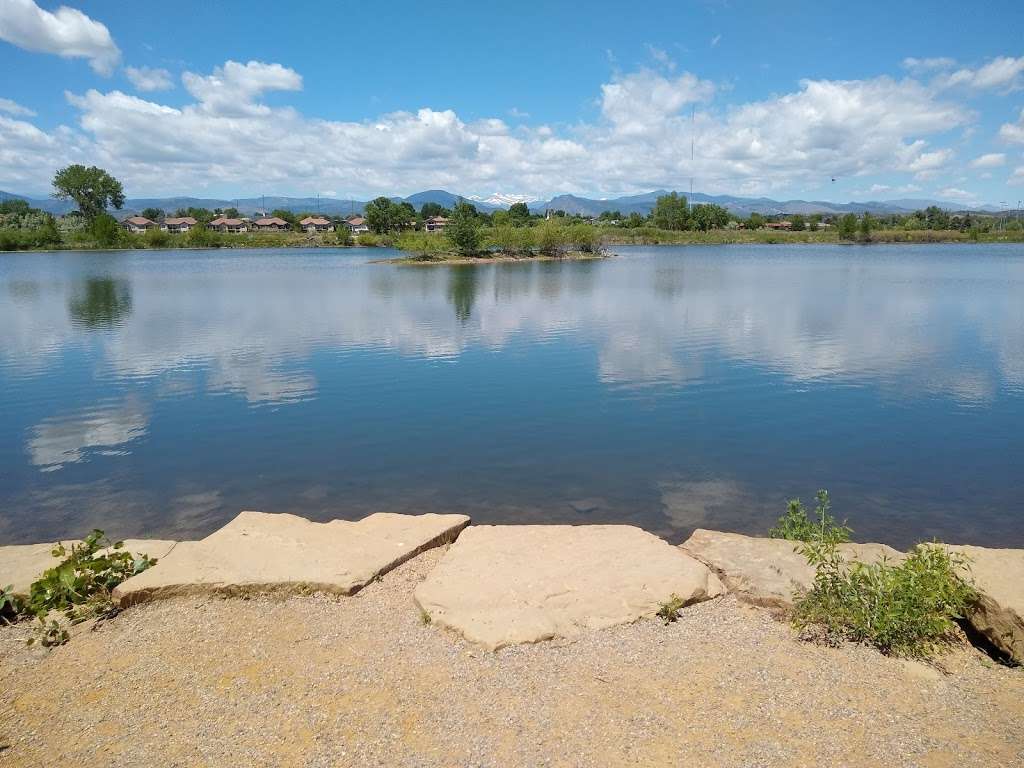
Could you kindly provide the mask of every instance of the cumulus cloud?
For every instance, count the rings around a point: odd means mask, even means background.
[[[829,178],[904,173],[926,178],[939,172],[954,155],[951,149],[932,146],[932,139],[973,120],[970,111],[916,80],[883,77],[848,81],[805,80],[791,93],[731,107],[715,107],[715,85],[689,72],[663,74],[646,69],[617,76],[600,87],[598,119],[565,127],[518,125],[514,128],[494,117],[467,122],[453,111],[428,108],[390,113],[365,121],[329,121],[306,116],[291,107],[267,104],[266,93],[301,89],[302,76],[281,64],[229,61],[209,74],[186,72],[181,79],[194,101],[178,107],[115,90],[67,94],[68,101],[79,110],[79,130],[41,131],[25,121],[0,122],[0,179],[20,181],[34,164],[38,190],[56,166],[77,155],[108,168],[138,194],[168,194],[212,188],[338,189],[344,196],[407,192],[445,186],[472,195],[499,189],[539,197],[559,192],[627,194],[659,187],[678,187],[694,176],[704,191],[754,194],[818,184]]]
[[[1007,182],[1011,186],[1024,185],[1024,166],[1018,166],[1013,172]]]
[[[1010,143],[1024,144],[1024,108],[1021,113],[1016,123],[1007,123],[1002,125],[999,132],[999,137],[1003,140]]]
[[[937,195],[941,198],[964,202],[974,201],[977,197],[975,194],[965,190],[953,187],[946,187],[938,191]]]
[[[217,67],[210,76],[203,76],[190,72],[183,73],[182,80],[185,88],[198,102],[204,112],[222,116],[263,115],[270,114],[270,108],[255,102],[265,91],[296,91],[302,89],[302,77],[293,70],[276,63],[253,61],[243,64],[229,60],[221,67]]]
[[[0,112],[5,112],[8,114],[16,116],[34,116],[37,114],[32,110],[23,106],[12,100],[4,98],[0,98]]]
[[[62,6],[53,13],[42,9],[32,0],[3,0],[0,4],[0,38],[28,51],[56,54],[65,58],[87,58],[93,70],[102,75],[109,76],[119,61],[121,54],[105,25],[92,19],[78,10]]]
[[[999,167],[1005,164],[1006,159],[1006,155],[1002,153],[988,153],[980,156],[971,162],[971,167],[976,168],[990,168]]]
[[[143,92],[165,91],[173,88],[173,81],[169,71],[161,68],[137,67],[127,66],[124,70],[126,76],[136,89]]]
[[[1024,57],[1017,58],[1002,56],[994,59],[978,69],[962,68],[940,79],[939,84],[946,87],[964,86],[980,90],[1005,88],[1014,89],[1020,87],[1020,78],[1024,70]]]

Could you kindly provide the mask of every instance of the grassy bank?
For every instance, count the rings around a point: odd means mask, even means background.
[[[796,232],[771,230],[724,229],[705,231],[675,231],[646,227],[627,229],[615,227],[605,227],[600,229],[602,241],[608,245],[771,244],[822,244],[848,242],[891,243],[1024,242],[1024,232],[994,232],[986,233],[952,230],[877,230],[872,232],[868,240],[842,240],[835,229]]]
[[[551,232],[542,227],[510,228],[481,227],[479,256],[460,255],[445,235],[409,232],[398,237],[366,233],[353,238],[345,234],[310,235],[304,232],[263,232],[230,234],[198,230],[182,234],[155,233],[133,234],[122,231],[110,242],[98,242],[82,231],[49,240],[31,237],[29,232],[0,239],[0,252],[26,251],[166,249],[191,248],[233,248],[240,249],[342,247],[355,245],[367,247],[397,247],[408,252],[410,256],[391,260],[402,263],[477,263],[480,257],[507,260],[566,258],[569,251],[581,254],[575,258],[595,258],[589,250],[618,245],[830,244],[841,243],[1005,243],[1024,242],[1024,231],[986,232],[947,230],[878,230],[871,233],[869,240],[842,240],[835,229],[799,232],[764,230],[724,229],[705,231],[676,231],[647,227],[629,228],[592,226],[578,224]]]

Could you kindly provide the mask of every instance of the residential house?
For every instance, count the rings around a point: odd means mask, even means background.
[[[167,218],[160,224],[160,228],[165,231],[171,233],[183,233],[188,231],[197,225],[197,219],[190,217],[173,217]]]
[[[764,224],[765,228],[775,230],[790,230],[792,227],[792,222],[788,220],[776,221],[778,222],[769,221]]]
[[[349,229],[353,235],[356,235],[369,232],[369,227],[364,217],[357,216],[346,219],[345,224]]]
[[[291,228],[287,221],[277,217],[266,217],[257,219],[253,222],[253,226],[256,231],[269,231],[273,232],[282,231],[287,231]]]
[[[156,223],[149,219],[141,216],[131,216],[122,221],[122,227],[127,231],[133,233],[143,233],[147,230],[157,226]]]
[[[241,219],[233,218],[228,218],[221,216],[211,221],[207,228],[212,230],[224,233],[239,233],[248,231],[248,224]]]
[[[309,233],[326,232],[330,232],[334,231],[334,226],[329,220],[322,217],[315,217],[309,216],[299,221],[300,227]]]
[[[449,222],[448,218],[441,216],[433,216],[428,218],[424,222],[424,230],[428,232],[438,232],[443,231]]]

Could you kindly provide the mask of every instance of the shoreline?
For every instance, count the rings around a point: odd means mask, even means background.
[[[387,264],[417,266],[451,266],[480,265],[492,263],[511,263],[579,261],[596,261],[614,258],[618,254],[610,253],[594,253],[570,252],[560,255],[544,255],[540,254],[527,256],[496,255],[471,257],[457,256],[434,258],[421,258],[409,256],[373,260],[368,263],[374,264]]]
[[[939,230],[914,230],[906,231],[880,230],[872,234],[870,240],[841,240],[835,232],[775,232],[763,230],[718,230],[707,232],[663,230],[654,235],[644,234],[629,236],[626,230],[611,232],[604,230],[601,235],[604,246],[633,246],[642,247],[665,246],[738,245],[928,245],[954,244],[975,245],[1024,244],[1024,234],[986,233],[974,239],[967,233]],[[393,245],[358,244],[344,245],[305,239],[269,243],[227,242],[209,246],[171,245],[164,247],[137,246],[118,248],[100,248],[87,246],[52,248],[31,248],[0,250],[0,254],[25,253],[98,252],[205,250],[328,249],[346,250],[351,249],[398,248]],[[557,260],[565,257],[500,257],[508,261],[537,260]],[[425,261],[409,257],[398,259],[379,259],[376,263],[403,261]],[[438,263],[453,263],[453,259],[435,260]],[[475,263],[480,259],[466,258],[465,263]],[[496,261],[497,257],[488,260]]]
[[[420,617],[411,596],[452,551],[447,545],[424,552],[371,583],[355,598],[324,595],[260,596],[243,599],[187,595],[135,607],[91,628],[82,625],[67,644],[50,652],[25,646],[27,626],[0,629],[0,754],[6,766],[154,764],[524,766],[572,764],[582,766],[693,765],[786,767],[799,764],[1003,766],[1013,764],[1024,750],[1024,671],[995,664],[968,645],[956,645],[930,664],[887,657],[861,645],[831,647],[801,641],[790,627],[731,595],[687,607],[673,624],[647,617],[621,626],[587,629],[572,643],[548,641],[487,652]]]

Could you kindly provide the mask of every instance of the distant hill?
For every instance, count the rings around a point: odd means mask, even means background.
[[[740,216],[748,216],[754,212],[766,215],[782,215],[819,213],[828,214],[869,212],[875,214],[907,214],[933,205],[948,210],[992,210],[988,208],[967,208],[946,202],[925,199],[917,200],[911,199],[841,203],[797,200],[779,201],[767,198],[748,198],[725,195],[709,195],[696,192],[691,195],[686,195],[691,203],[711,203],[719,205]],[[658,190],[645,194],[608,199],[592,199],[569,195],[559,195],[547,201],[541,201],[529,204],[532,211],[563,210],[567,213],[586,216],[595,216],[604,211],[620,211],[624,216],[634,212],[646,215],[652,210],[658,197],[669,193],[665,190]]]
[[[715,203],[740,216],[748,216],[754,212],[766,215],[782,215],[818,213],[829,214],[870,212],[874,214],[905,214],[934,205],[947,210],[992,211],[992,207],[968,208],[946,202],[924,199],[907,199],[841,203],[797,200],[779,201],[768,198],[749,198],[724,195],[715,196],[696,192],[688,196],[691,203]],[[344,215],[364,212],[366,201],[308,197],[261,196],[235,199],[217,199],[192,197],[138,198],[127,199],[121,214],[137,213],[148,207],[159,208],[171,214],[179,208],[200,207],[209,209],[235,207],[245,215],[280,209],[296,212],[315,211],[330,215]],[[558,195],[548,200],[527,203],[532,211],[561,210],[569,214],[596,216],[605,211],[619,211],[626,216],[635,212],[646,216],[653,208],[658,196],[666,194],[664,189],[647,193],[610,199],[592,199],[569,194]],[[407,201],[417,209],[427,202],[438,203],[450,209],[462,196],[443,190],[427,190],[404,197],[392,197],[397,201]],[[27,200],[32,206],[60,216],[75,209],[74,203],[50,198],[40,198],[0,191],[0,199],[19,198]],[[509,206],[465,197],[481,211],[495,211]]]

